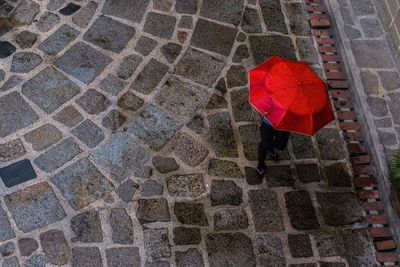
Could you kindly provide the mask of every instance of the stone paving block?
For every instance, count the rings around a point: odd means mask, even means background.
[[[208,99],[207,100],[208,103],[207,104],[205,107],[207,109],[226,109],[227,107],[227,102],[224,97],[220,96],[217,94],[212,94],[212,96]]]
[[[156,170],[163,174],[175,171],[175,170],[179,169],[179,165],[176,162],[174,158],[169,157],[155,156],[152,161],[153,165],[155,166]]]
[[[231,66],[231,67],[228,71],[226,76],[228,88],[232,88],[236,87],[243,86],[247,85],[248,81],[247,74],[248,76],[246,69],[242,66]],[[250,109],[249,109],[250,111],[252,110]]]
[[[260,136],[259,132],[258,125],[241,125],[243,126],[239,126],[239,131],[244,151],[245,157],[249,160],[257,160],[258,158],[258,148],[260,140]]]
[[[389,95],[390,99],[389,103],[389,107],[392,114],[392,116],[394,123],[399,124],[400,124],[400,115],[398,112],[399,109],[400,111],[400,94],[398,93],[390,93]]]
[[[316,157],[316,156],[311,137],[295,133],[290,134],[290,139],[293,147],[293,151],[297,159],[313,158]]]
[[[168,66],[152,58],[146,66],[142,70],[131,85],[130,88],[139,92],[147,95],[151,93],[156,87],[160,82],[163,77],[167,74],[168,70]]]
[[[239,25],[241,19],[243,6],[243,0],[234,0],[220,1],[204,0],[201,7],[200,15],[204,17],[232,24],[236,26]]]
[[[221,71],[224,66],[224,63],[217,59],[211,56],[199,51],[192,48],[189,48],[181,59],[176,66],[175,73],[186,78],[198,83],[211,87],[216,81]]]
[[[170,257],[171,254],[167,228],[163,228],[159,229],[147,229],[143,231],[145,251],[146,255],[157,258],[164,257]]]
[[[72,249],[72,266],[75,267],[95,267],[102,266],[102,261],[99,249],[96,247],[75,247],[73,248]]]
[[[319,203],[322,214],[326,223],[327,224],[333,226],[339,226],[351,224],[363,221],[362,207],[358,198],[356,194],[348,192],[338,193],[331,192],[327,193],[317,193],[317,202]]]
[[[396,73],[398,72],[390,71],[378,71],[378,73],[382,86],[385,90],[390,91],[400,88],[400,76]]]
[[[118,76],[119,77],[123,79],[127,79],[131,77],[136,70],[140,63],[141,63],[142,59],[140,56],[133,54],[131,55],[129,55],[123,58],[123,60],[119,66],[117,74]]]
[[[134,171],[133,176],[144,179],[147,179],[151,177],[153,173],[153,169],[149,166],[144,166],[140,167]]]
[[[149,4],[150,0],[133,0],[135,1],[127,0],[106,0],[103,7],[102,12],[104,14],[130,20],[134,22],[140,23],[146,10],[147,5]]]
[[[32,238],[22,238],[18,240],[18,247],[21,255],[24,256],[28,256],[32,254],[38,248],[38,244],[36,240]]]
[[[46,256],[42,254],[41,254],[34,256],[24,262],[24,267],[45,267],[46,265]]]
[[[11,72],[20,73],[27,73],[34,69],[39,65],[42,63],[42,58],[38,55],[33,53],[27,52],[20,52],[15,54],[14,54],[11,67]]]
[[[389,68],[393,67],[393,62],[390,51],[391,50],[387,49],[386,43],[381,40],[351,40],[351,46],[357,65],[361,68]],[[368,57],[362,56],[368,54]]]
[[[50,124],[45,124],[24,135],[25,140],[30,143],[32,144],[33,149],[37,151],[41,151],[44,150],[57,142],[62,139],[62,135],[61,131],[57,129],[54,125]]]
[[[370,0],[364,0],[366,1],[358,0],[350,0],[350,2],[353,8],[354,12],[356,16],[365,15],[374,14],[373,2]]]
[[[388,114],[388,110],[387,105],[385,99],[379,97],[375,97],[369,96],[367,99],[367,103],[370,109],[371,114],[377,117],[382,117],[387,115]]]
[[[4,71],[0,69],[0,81],[3,81],[4,80],[6,75]]]
[[[0,59],[2,59],[6,58],[12,54],[16,51],[16,47],[7,41],[0,41]]]
[[[5,259],[4,260],[3,262],[2,267],[18,267],[20,266],[18,260],[16,256],[13,257]]]
[[[196,267],[204,267],[204,262],[202,256],[198,250],[198,249],[191,248],[186,251],[182,252],[178,251],[175,254],[175,258],[177,266],[182,267],[187,267],[191,266]]]
[[[378,76],[375,74],[367,70],[363,71],[361,71],[360,76],[364,89],[364,91],[368,94],[366,95],[377,94],[379,93],[379,83]]]
[[[233,28],[228,27],[212,22],[203,19],[199,19],[194,30],[193,35],[191,39],[191,45],[200,48],[226,56],[229,56],[230,53],[237,34],[237,30]]]
[[[185,15],[183,16],[182,16],[178,26],[180,28],[188,29],[192,29],[193,27],[193,18],[190,16]]]
[[[200,135],[204,134],[208,129],[208,128],[205,123],[205,120],[203,116],[199,114],[196,114],[186,125],[187,127],[196,133]]]
[[[320,182],[321,178],[320,177],[320,171],[318,165],[319,164],[311,163],[309,164],[300,164],[296,166],[297,170],[297,172],[300,182],[305,183],[307,183]]]
[[[224,94],[228,91],[226,90],[227,88],[226,83],[224,78],[222,78],[224,77],[220,78],[215,86],[215,89],[222,93],[223,94]]]
[[[19,24],[24,24],[28,25],[32,23],[36,16],[40,11],[40,6],[36,3],[30,0],[24,0],[19,3],[19,4],[15,9],[12,15],[12,18]]]
[[[78,214],[73,217],[70,222],[70,226],[75,235],[76,236],[72,238],[72,242],[82,242],[86,243],[97,242],[103,242],[103,236],[100,218],[99,215],[99,211],[94,211],[89,211]]]
[[[305,9],[302,3],[285,3],[285,7],[286,15],[289,20],[289,26],[291,33],[296,35],[303,36],[310,35],[311,33],[310,25],[307,19],[306,18],[306,14]]]
[[[169,79],[157,94],[154,99],[158,105],[179,115],[193,115],[199,107],[204,101],[207,95],[207,91],[204,89],[179,80],[174,77]]]
[[[183,126],[182,122],[175,119],[168,114],[153,106],[150,105],[145,107],[142,111],[129,122],[126,127],[126,132],[133,137],[141,141],[147,145],[149,145],[152,150],[158,151],[170,140],[177,130],[178,130]]]
[[[133,247],[120,247],[118,248],[112,248],[106,249],[107,266],[112,267],[124,266],[125,267],[140,267],[141,265],[141,260],[139,252],[139,248]]]
[[[243,13],[241,24],[241,27],[244,32],[249,33],[260,33],[262,32],[260,20],[258,16],[257,10],[252,8],[246,7]]]
[[[281,211],[279,207],[277,195],[274,191],[263,189],[259,190],[251,190],[248,192],[249,198],[249,203],[252,214],[256,232],[266,232],[283,231],[284,229],[283,220]]]
[[[312,257],[313,255],[310,239],[308,234],[289,234],[288,237],[289,250],[293,258],[299,258]]]
[[[37,177],[37,175],[31,164],[31,163],[28,159],[24,159],[24,160],[19,161],[3,168],[0,168],[0,175],[3,182],[6,187],[11,187],[22,183],[35,178]]]
[[[149,159],[148,153],[130,138],[123,133],[117,133],[107,140],[103,145],[98,148],[92,153],[90,157],[94,162],[100,166],[110,174],[117,181],[121,181],[130,175],[133,171],[139,167]]]
[[[372,38],[381,36],[383,33],[380,23],[376,18],[363,18],[365,19],[360,19],[360,23],[361,25],[365,36],[368,37]]]
[[[16,35],[15,39],[16,41],[22,49],[29,48],[33,46],[37,39],[37,35],[34,33],[27,31],[22,31],[22,32],[17,35]]]
[[[79,34],[79,31],[78,31],[66,24],[64,24],[59,28],[51,35],[40,44],[39,44],[38,48],[45,53],[49,55],[55,56],[56,55],[69,44],[74,40],[76,39]]]
[[[346,265],[345,263],[341,262],[322,262],[320,261],[319,263],[320,267],[345,267]]]
[[[357,39],[361,37],[361,32],[355,27],[347,25],[344,25],[344,31],[348,38],[353,39]]]
[[[196,14],[197,12],[197,8],[198,0],[177,0],[175,5],[175,9],[178,13],[191,14]]]
[[[149,12],[146,21],[144,25],[143,31],[153,35],[154,36],[166,39],[170,39],[171,38],[174,31],[175,26],[176,22],[176,18],[172,16],[162,14],[153,12]]]
[[[113,190],[114,186],[99,171],[87,158],[83,158],[59,172],[51,179],[52,183],[58,188],[74,210],[82,209],[93,202],[103,197]]]
[[[87,146],[90,148],[95,148],[100,142],[104,140],[104,134],[102,130],[95,124],[94,124],[91,120],[87,119],[81,123],[75,128],[71,131],[77,138]]]
[[[67,73],[73,76],[82,82],[86,84],[90,84],[105,68],[112,60],[112,59],[108,57],[94,49],[82,42],[79,42],[74,45],[68,50],[55,62],[55,66],[61,69]]]
[[[211,159],[209,162],[208,169],[208,174],[213,176],[231,178],[243,178],[243,176],[239,167],[235,162],[224,160],[215,159]]]
[[[343,141],[339,134],[338,130],[330,128],[322,128],[315,136],[317,141],[321,156],[322,159],[327,160],[338,160],[343,159],[345,155],[345,151],[343,146]]]
[[[210,194],[211,206],[224,205],[234,205],[238,206],[243,202],[242,195],[243,190],[233,181],[227,180],[213,180],[211,185]]]
[[[118,107],[128,110],[136,111],[140,109],[143,106],[144,102],[145,101],[134,94],[128,91],[128,92],[124,94],[119,98],[118,103]]]
[[[177,245],[188,245],[199,244],[201,241],[201,232],[199,228],[178,227],[173,229],[173,242]]]
[[[182,46],[178,44],[170,42],[161,47],[160,50],[162,54],[168,62],[172,64],[179,55],[182,50]]]
[[[56,197],[52,189],[46,182],[42,182],[5,196],[5,202],[19,229],[26,233],[27,232],[31,231],[58,221],[66,217],[66,214],[60,203]],[[5,223],[5,233],[7,237],[12,236],[10,230],[7,229],[7,223]]]
[[[7,18],[0,18],[0,36],[2,36],[8,32],[13,29],[13,24],[11,19]],[[12,8],[12,6],[7,5],[7,6]]]
[[[175,175],[167,177],[166,182],[167,189],[169,194],[174,197],[184,197],[197,198],[206,191],[204,184],[204,179],[202,174],[188,174],[186,175]]]
[[[277,56],[293,60],[296,60],[296,57],[292,41],[289,37],[277,35],[272,35],[268,36],[249,36],[250,47],[253,54],[254,60],[256,65],[260,64],[266,60],[273,56]],[[274,0],[267,0],[270,1],[276,1]]]
[[[93,44],[103,49],[109,50],[115,53],[119,53],[125,48],[129,41],[135,34],[135,30],[134,28],[122,23],[105,16],[99,16],[94,22],[87,32],[85,34],[83,38],[84,40]]]
[[[77,111],[75,107],[71,106],[68,106],[63,109],[57,114],[53,117],[53,119],[69,127],[73,127],[77,125],[83,120],[83,116]]]
[[[112,229],[112,239],[113,243],[124,244],[133,244],[134,240],[134,233],[132,220],[130,216],[129,216],[124,208],[113,208],[112,210],[111,208],[110,221],[110,225]]]
[[[59,10],[59,13],[65,16],[69,16],[73,14],[81,8],[81,6],[74,3],[68,3],[65,7]]]
[[[166,261],[159,261],[155,262],[146,262],[145,267],[170,267],[170,263]],[[164,0],[155,0],[158,1],[166,1]],[[173,0],[168,0],[171,1]]]
[[[319,233],[315,233],[314,236],[315,243],[319,254],[321,257],[342,256],[344,252],[344,250],[342,242],[339,235],[335,232],[323,232]]]
[[[139,199],[138,201],[139,207],[136,213],[139,223],[143,224],[155,222],[166,222],[171,221],[170,213],[169,212],[167,199],[159,198],[157,199]]]
[[[283,13],[282,12],[282,8],[279,0],[260,0],[259,3],[264,21],[265,24],[268,31],[275,31],[280,32],[286,34],[288,33]],[[256,63],[256,64],[260,64],[261,62],[260,63]]]
[[[204,212],[204,208],[203,204],[199,203],[176,202],[175,202],[174,207],[174,213],[180,223],[185,224],[201,226],[209,226],[208,221]]]
[[[60,72],[52,67],[47,67],[25,83],[23,84],[22,89],[22,93],[31,100],[37,105],[44,111],[49,114],[53,112],[57,109],[63,104],[68,101],[80,92],[80,88],[76,84],[70,80]]]
[[[395,145],[397,144],[396,135],[395,133],[390,133],[378,130],[377,129],[378,136],[381,143],[383,145],[386,147],[387,146]]]
[[[25,127],[33,123],[39,119],[39,118],[30,106],[29,106],[18,92],[11,92],[11,93],[0,98],[0,137],[4,137]]]
[[[286,206],[288,210],[288,216],[289,214],[291,224],[294,229],[302,230],[306,230],[317,229],[320,227],[314,208],[309,195],[307,191],[301,190],[303,191],[293,191],[285,193],[285,198]]]
[[[16,159],[21,157],[26,154],[26,152],[25,148],[22,143],[21,139],[18,138],[8,142],[1,144],[0,145],[0,163],[2,163]]]
[[[209,152],[207,148],[202,144],[198,142],[191,136],[183,132],[179,138],[177,145],[174,148],[174,153],[186,164],[192,167],[199,165],[207,156]]]
[[[135,50],[144,56],[146,56],[151,53],[158,44],[157,41],[154,40],[145,36],[141,36],[139,40],[136,43]]]
[[[349,229],[343,230],[340,234],[343,241],[345,254],[344,256],[347,260],[349,266],[374,266],[376,263],[373,251],[374,251],[373,245],[367,229],[363,228],[356,229]]]
[[[221,266],[256,266],[256,262],[253,250],[251,239],[245,235],[241,233],[216,233],[214,234],[207,234],[205,241],[206,247],[208,254],[208,258],[210,266],[214,267]]]
[[[11,226],[6,212],[0,207],[0,222],[2,226],[0,229],[0,240],[1,242],[4,241],[11,239],[15,237],[15,233]]]
[[[12,75],[12,76],[8,78],[8,80],[4,82],[2,86],[0,87],[0,91],[4,91],[3,92],[13,88],[23,82],[23,79],[20,77],[16,75]]]
[[[324,167],[324,171],[326,176],[328,180],[328,185],[338,187],[351,187],[351,177],[347,165],[344,163],[335,163]]]
[[[87,27],[91,20],[98,6],[97,2],[91,1],[83,7],[78,10],[72,17],[72,22],[76,25],[81,28],[83,28]]]
[[[102,121],[102,125],[106,128],[112,131],[116,131],[117,130],[126,122],[126,117],[116,109],[113,109],[104,117]]]
[[[62,265],[67,264],[70,257],[70,249],[68,245],[67,241],[63,232],[59,230],[50,230],[40,234],[40,242],[45,254],[48,261],[53,264],[58,265]]]
[[[244,88],[239,90],[230,93],[232,109],[234,119],[236,122],[247,121],[254,121],[254,117],[253,108],[249,103],[249,92],[248,88]]]
[[[121,184],[115,191],[120,198],[126,203],[129,203],[132,199],[136,191],[137,191],[139,187],[140,186],[131,180],[129,178],[128,180]]]
[[[245,59],[249,58],[250,54],[249,55],[248,49],[246,45],[243,44],[237,47],[233,57],[232,60],[235,63],[239,63],[244,59]]]
[[[209,139],[210,143],[214,149],[215,155],[218,157],[238,157],[237,147],[232,128],[229,113],[227,112],[223,112],[219,113],[216,113],[212,115],[207,116],[207,120],[209,121],[210,126],[209,135]]]
[[[66,0],[50,0],[46,7],[47,9],[51,11],[55,11],[61,8],[65,1]]]
[[[162,196],[164,191],[164,187],[163,184],[161,184],[153,180],[147,180],[142,186],[142,192],[141,196],[143,197],[158,196]]]
[[[40,18],[36,24],[40,32],[47,32],[49,31],[57,25],[60,21],[60,19],[58,15],[54,13],[46,11],[43,14]]]
[[[244,210],[242,209],[236,209],[229,208],[225,209],[221,209],[216,211],[214,215],[214,231],[233,230],[246,229],[249,225],[247,216]]]
[[[42,171],[51,172],[59,168],[69,161],[82,152],[82,151],[78,145],[72,137],[71,137],[64,140],[60,143],[44,153],[33,161]]]
[[[102,80],[99,85],[100,89],[113,95],[118,95],[119,92],[122,91],[127,84],[128,83],[111,74],[108,74],[105,79]]]
[[[93,115],[101,112],[107,109],[111,104],[111,103],[105,96],[94,89],[89,89],[80,97],[76,100],[77,104],[79,104],[82,108],[84,110],[88,113]]]
[[[300,59],[301,61],[305,61],[312,64],[318,64],[319,62],[319,56],[313,40],[312,37],[299,37],[297,38],[296,39],[296,44],[299,50]]]
[[[285,267],[286,263],[285,256],[284,256],[282,243],[280,239],[271,235],[264,234],[256,236],[256,242],[258,247],[258,251],[260,256],[260,262],[262,266],[266,266],[270,265],[278,267]]]

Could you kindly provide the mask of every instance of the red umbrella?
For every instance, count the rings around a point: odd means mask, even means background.
[[[250,80],[250,92],[249,101],[271,124],[275,129],[301,133],[309,135],[313,135],[322,127],[334,119],[334,116],[325,83],[318,77],[306,62],[294,61],[277,57],[272,57],[249,72]]]

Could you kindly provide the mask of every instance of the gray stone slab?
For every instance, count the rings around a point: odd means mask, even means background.
[[[310,239],[309,235],[307,234],[289,234],[288,237],[289,250],[293,258],[301,258],[312,257],[313,255]]]
[[[126,46],[131,38],[134,36],[135,32],[134,28],[105,16],[99,16],[94,22],[87,32],[85,34],[83,38],[84,40],[93,44],[103,49],[109,50],[116,53],[120,53]]]
[[[279,0],[260,0],[259,3],[264,21],[265,24],[268,31],[275,31],[280,32],[286,34],[288,33],[286,26],[285,20],[284,16],[282,12],[282,8]],[[255,63],[258,64],[260,63]]]
[[[353,177],[351,177],[346,163],[334,163],[324,167],[324,172],[330,186],[341,187],[351,187],[352,185],[351,181]]]
[[[286,206],[288,210],[288,214],[290,218],[291,225],[296,229],[301,230],[305,230],[318,229],[320,226],[313,206],[309,195],[307,191],[301,190],[303,191],[293,191],[285,193],[285,198]]]
[[[174,158],[170,157],[163,157],[158,155],[154,157],[153,156],[152,162],[156,169],[158,171],[161,173],[167,173],[172,172],[178,169],[179,167]]]
[[[156,87],[160,83],[161,79],[165,76],[168,70],[168,66],[152,58],[146,66],[142,70],[131,85],[130,88],[139,92],[146,95],[151,93]]]
[[[55,143],[62,139],[62,135],[61,131],[57,129],[54,125],[50,124],[45,124],[34,130],[24,135],[25,140],[30,143],[32,144],[34,150],[39,151],[41,151],[49,147]]]
[[[137,218],[140,224],[145,224],[155,222],[167,222],[172,220],[170,214],[167,200],[162,198],[158,198],[156,199],[139,199],[138,201],[139,207],[136,213]]]
[[[105,68],[112,60],[112,59],[106,56],[82,42],[79,42],[74,45],[68,50],[55,62],[55,66],[63,70],[76,78],[86,84],[91,83]]]
[[[236,163],[232,161],[215,159],[211,159],[209,162],[208,170],[208,174],[214,176],[230,178],[243,178],[243,176],[239,167]]]
[[[212,115],[207,116],[207,120],[209,121],[210,126],[209,135],[209,139],[212,146],[217,157],[238,157],[237,146],[234,136],[229,114],[228,112],[222,112],[220,113],[216,113]]]
[[[197,10],[198,0],[177,0],[175,6],[175,10],[179,13],[190,14],[194,15],[193,14],[197,13]]]
[[[16,47],[9,42],[7,41],[0,41],[0,59],[2,59],[6,58],[11,55],[16,51]]]
[[[157,13],[153,12],[149,12],[151,13],[148,13],[146,21],[144,26],[143,31],[153,35],[157,37],[160,37],[165,39],[169,39],[171,38],[175,28],[176,22],[176,18],[172,16]]]
[[[2,226],[0,229],[0,241],[2,242],[11,239],[15,237],[15,233],[11,226],[6,212],[0,207],[0,222]]]
[[[57,186],[63,195],[68,201],[71,206],[76,210],[82,209],[91,203],[103,197],[113,190],[114,186],[99,171],[87,158],[83,158],[59,172],[51,178],[52,183]]]
[[[13,257],[5,259],[4,260],[2,266],[3,267],[20,267],[18,260],[16,256],[13,256]]]
[[[249,55],[248,49],[246,45],[242,44],[237,47],[233,57],[232,60],[235,63],[239,63],[244,59],[249,58],[250,54]]]
[[[51,172],[59,168],[69,161],[82,152],[82,151],[78,145],[72,137],[71,137],[66,139],[60,143],[44,153],[40,156],[35,159],[34,162],[40,169],[47,172]]]
[[[173,229],[173,242],[177,245],[184,245],[199,244],[201,241],[201,233],[199,228],[178,227]]]
[[[357,39],[361,37],[361,33],[360,30],[355,27],[348,25],[344,25],[344,31],[348,38],[353,39]]]
[[[102,13],[113,16],[121,18],[130,20],[134,22],[140,23],[146,10],[147,5],[149,4],[150,0],[106,0],[102,10]]]
[[[49,114],[53,112],[57,109],[63,104],[69,100],[80,92],[80,88],[76,84],[70,80],[64,75],[53,67],[47,67],[32,78],[23,84],[22,89],[22,93],[31,100],[43,110]]]
[[[51,35],[42,42],[38,47],[40,50],[49,55],[56,55],[70,43],[74,40],[76,39],[79,34],[79,31],[78,31],[66,24],[64,24]]]
[[[167,177],[166,182],[167,189],[169,194],[174,197],[184,197],[197,198],[206,191],[204,184],[204,179],[202,174],[188,174],[186,175],[175,175]]]
[[[131,77],[139,65],[141,63],[142,59],[140,56],[133,54],[123,58],[123,60],[119,66],[117,74],[118,76],[119,77],[123,79],[127,79]]]
[[[249,33],[258,33],[262,32],[262,30],[259,16],[257,10],[252,8],[246,7],[243,13],[241,24],[241,27],[244,32]]]
[[[48,261],[52,264],[59,265],[63,265],[69,262],[70,254],[70,249],[68,245],[67,241],[63,232],[59,230],[54,229],[44,232],[39,235],[41,245]]]
[[[367,18],[363,19],[360,19],[360,23],[363,29],[364,34],[366,37],[370,37],[372,38],[381,36],[383,33],[380,23],[376,18]]]
[[[260,261],[263,266],[267,266],[270,265],[278,267],[286,267],[286,262],[285,257],[283,251],[282,241],[277,237],[267,234],[263,234],[256,237],[256,242],[258,246],[258,249],[260,257]]]
[[[51,11],[55,11],[61,8],[65,1],[66,0],[50,0],[46,7],[47,9]]]
[[[92,1],[86,5],[78,10],[72,17],[72,22],[76,25],[81,28],[83,28],[87,27],[91,20],[97,9],[98,5],[96,2]]]
[[[390,93],[389,95],[390,99],[389,103],[389,107],[392,114],[392,116],[394,123],[399,124],[400,124],[400,111],[399,113],[400,107],[400,93]]]
[[[4,82],[0,88],[0,91],[4,91],[3,92],[13,88],[23,82],[23,79],[20,77],[16,75],[13,75],[7,79],[8,80]]]
[[[189,84],[190,83],[183,82],[173,76],[172,78],[168,80],[155,97],[155,100],[158,105],[159,106],[171,111],[178,115],[193,115],[204,101],[208,94],[206,90],[200,87]]]
[[[6,243],[0,246],[0,254],[4,257],[6,257],[12,255],[15,251],[15,247],[13,242],[10,242]]]
[[[361,71],[360,76],[364,89],[364,91],[368,94],[366,95],[377,94],[379,93],[379,83],[378,76],[374,73],[368,70],[364,70],[366,71]]]
[[[117,130],[126,122],[126,117],[116,109],[113,109],[104,117],[102,121],[102,125],[106,128],[112,131],[116,131]]]
[[[382,86],[385,90],[390,91],[400,88],[400,77],[398,73],[394,71],[378,71],[378,73]]]
[[[289,27],[292,34],[303,36],[307,35],[311,35],[311,30],[310,25],[308,21],[305,9],[305,5],[301,3],[285,3],[285,7],[286,15],[289,20]]]
[[[303,135],[301,134],[293,133],[290,135],[290,139],[293,147],[293,151],[297,159],[301,159],[312,158],[316,157],[315,150],[310,136]]]
[[[126,132],[133,137],[150,146],[151,149],[158,151],[173,137],[177,130],[178,130],[183,126],[182,122],[178,121],[168,114],[153,106],[150,105],[145,107],[142,111],[129,122],[126,127]]]
[[[208,221],[204,211],[204,205],[200,203],[179,202],[175,202],[174,207],[174,213],[180,223],[184,224],[202,226],[209,226]]]
[[[40,254],[35,256],[34,256],[30,258],[24,262],[24,267],[45,267],[46,265],[46,256],[44,254]]]
[[[43,14],[40,18],[36,24],[40,32],[47,32],[54,28],[60,21],[60,19],[58,15],[54,13],[46,11]]]
[[[36,240],[32,238],[22,238],[18,240],[18,247],[20,252],[22,256],[28,256],[32,254],[38,248],[38,244]]]
[[[58,221],[67,216],[65,212],[50,186],[46,182],[42,182],[5,196],[5,202],[19,229],[26,233],[31,231]]]
[[[351,40],[351,47],[356,61],[359,68],[390,68],[394,66],[392,56],[387,46],[385,41],[379,40]]]
[[[374,250],[372,239],[371,241],[370,235],[368,230],[364,228],[360,228],[358,229],[351,229],[343,230],[340,234],[343,240],[345,254],[344,256],[347,260],[350,266],[372,266],[376,265],[374,254],[375,248]]]
[[[350,2],[353,8],[353,10],[356,16],[366,15],[370,15],[375,13],[374,10],[374,6],[373,1],[369,0],[350,0]]]
[[[142,186],[142,192],[141,196],[143,197],[158,196],[162,196],[164,191],[164,185],[153,180],[147,180]]]
[[[251,239],[242,233],[219,233],[214,234],[208,234],[205,240],[206,248],[208,253],[208,257],[209,263],[211,267],[224,266],[256,266],[256,261],[251,240]]]
[[[124,208],[113,208],[112,210],[111,208],[110,221],[110,225],[112,229],[112,239],[113,243],[122,244],[133,244],[134,240],[134,236],[133,225],[131,217],[129,216]]]
[[[135,48],[135,50],[144,56],[146,56],[151,53],[158,44],[157,41],[154,40],[145,36],[141,36],[139,40],[137,42]]]
[[[149,158],[149,154],[133,140],[124,133],[119,132],[115,134],[91,154],[90,158],[107,172],[111,175],[111,177],[117,181],[121,181],[126,178],[136,169],[143,165]]]
[[[251,121],[255,120],[252,106],[249,103],[249,92],[248,88],[244,88],[230,93],[232,109],[233,115],[235,122],[246,121]]]
[[[22,143],[21,139],[14,139],[14,140],[1,144],[0,145],[0,153],[1,157],[0,158],[0,163],[2,163],[16,159],[20,158],[21,157],[26,154],[26,150]]]
[[[239,126],[239,132],[241,139],[244,151],[245,157],[249,160],[257,160],[258,158],[258,147],[261,140],[259,132],[259,128],[258,125],[252,124],[250,125],[245,125]]]
[[[83,120],[83,116],[77,111],[75,107],[71,106],[68,106],[63,109],[57,114],[53,117],[53,119],[69,127],[73,127]]]
[[[126,203],[129,203],[132,199],[134,195],[139,188],[139,185],[134,182],[130,179],[128,179],[128,180],[122,183],[115,191],[119,197],[120,198]]]
[[[14,54],[10,71],[12,72],[19,73],[27,73],[34,69],[42,63],[42,58],[38,55],[33,53],[27,52],[21,52]]]
[[[227,83],[228,88],[233,88],[235,87],[244,86],[248,84],[248,74],[246,70],[243,66],[237,66],[233,65],[235,66],[231,66],[227,73],[226,77]],[[251,108],[247,108],[250,110],[251,112]]]
[[[201,7],[200,15],[204,17],[220,21],[232,24],[236,26],[240,23],[242,13],[244,1],[242,0],[228,0],[222,1],[204,0]]]
[[[13,24],[11,20],[12,19],[6,18],[0,18],[0,36],[2,36],[8,32],[13,29]],[[11,6],[11,8],[10,12],[12,10],[12,6],[8,5],[5,6],[8,10]]]
[[[30,106],[29,106],[18,92],[13,92],[0,98],[0,137],[4,137],[25,127],[33,123],[39,119],[39,118]]]
[[[73,248],[72,249],[72,266],[75,267],[95,267],[102,266],[102,261],[100,253],[98,247],[75,247]]]
[[[186,164],[192,167],[194,167],[201,163],[205,159],[209,153],[208,149],[201,143],[196,141],[193,137],[183,132],[179,138],[177,145],[174,148],[174,153]]]
[[[177,266],[178,267],[204,267],[204,263],[203,258],[198,249],[192,248],[191,248],[186,251],[182,252],[178,251],[175,254],[175,259]]]
[[[132,111],[137,111],[143,106],[144,102],[144,100],[134,94],[129,91],[124,94],[118,99],[118,107],[124,109]]]
[[[87,119],[81,123],[75,128],[71,131],[76,137],[88,147],[90,148],[94,148],[105,138],[103,130],[98,126],[88,119]]]
[[[342,256],[344,252],[343,244],[341,239],[339,235],[335,232],[318,232],[320,233],[315,233],[313,238],[314,238],[318,252],[321,257]]]
[[[160,229],[147,229],[143,231],[144,241],[144,246],[146,255],[157,258],[164,257],[170,257],[171,254],[167,228],[162,228]]]
[[[219,95],[214,93],[214,95],[213,93],[209,99],[207,99],[208,104],[204,107],[207,109],[226,109],[228,104],[224,97],[220,96]]]
[[[200,48],[226,56],[229,56],[230,53],[237,34],[237,30],[233,28],[228,27],[203,19],[199,19],[196,24],[193,35],[191,39],[191,45]]]
[[[212,206],[225,205],[230,205],[239,206],[243,201],[243,192],[242,188],[237,185],[234,181],[228,180],[212,180],[210,192],[210,200]]]
[[[86,243],[97,242],[103,242],[103,236],[100,218],[99,215],[99,211],[94,211],[89,211],[81,213],[72,217],[70,222],[70,226],[75,235],[76,236],[72,238],[72,242],[82,242]]]
[[[105,96],[94,89],[89,89],[80,97],[76,100],[76,103],[81,106],[81,108],[91,115],[96,114],[102,112],[108,108],[111,104],[111,101],[106,97]]]
[[[239,209],[233,208],[225,208],[227,209],[223,209],[217,210],[214,214],[214,231],[235,230],[245,229],[249,227],[248,219],[246,213],[243,209],[237,208]]]
[[[207,132],[208,128],[205,122],[205,120],[203,116],[199,114],[196,114],[186,125],[187,127],[196,133],[202,135]]]
[[[189,48],[179,62],[176,67],[175,73],[191,80],[198,83],[211,87],[216,81],[219,76],[222,69],[225,65],[223,62],[211,56],[197,50]]]
[[[275,35],[268,36],[250,36],[249,39],[251,51],[252,51],[254,60],[256,65],[260,64],[266,60],[273,56],[277,56],[293,60],[296,60],[296,57],[294,49],[291,38],[285,36]]]
[[[36,3],[30,0],[24,0],[19,3],[19,4],[15,9],[12,15],[13,19],[18,23],[20,24],[24,24],[28,25],[32,23],[36,16],[40,11],[40,6]]]
[[[327,128],[323,128],[315,135],[318,145],[322,159],[327,160],[339,160],[345,157],[344,143],[342,138],[341,138],[337,129]]]
[[[314,41],[312,37],[299,37],[297,38],[296,39],[296,44],[299,50],[300,59],[301,61],[305,61],[311,64],[319,64],[319,55],[315,46]]]
[[[112,248],[106,249],[107,266],[112,267],[118,267],[122,266],[127,267],[140,267],[141,265],[141,260],[139,252],[139,248],[133,247],[121,247],[117,248]]]

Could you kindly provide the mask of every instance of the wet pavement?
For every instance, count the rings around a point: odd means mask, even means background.
[[[332,122],[313,137],[292,134],[286,150],[280,153],[282,160],[278,163],[269,160],[266,178],[261,184],[253,178],[257,157],[259,116],[248,103],[248,71],[271,56],[278,56],[306,61],[322,76],[321,64],[302,1],[256,0],[129,0],[82,1],[44,0],[0,1],[0,81],[0,174],[3,180],[0,184],[0,262],[5,266],[43,266],[47,264],[75,266],[310,266],[375,266],[374,250],[360,202],[356,194],[345,145],[336,121]],[[4,175],[18,172],[18,179]]]

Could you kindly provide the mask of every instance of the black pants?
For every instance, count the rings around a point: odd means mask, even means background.
[[[258,164],[257,168],[260,170],[263,170],[265,166],[265,160],[268,149],[273,153],[275,149],[284,150],[287,144],[289,138],[290,132],[284,131],[276,130],[271,126],[263,122],[262,122],[260,127],[261,141],[258,148]]]

